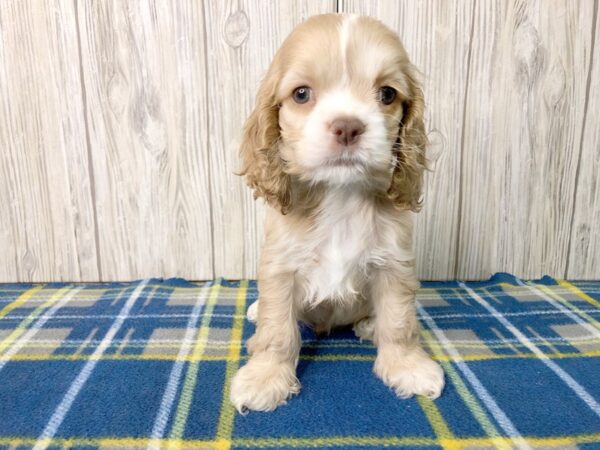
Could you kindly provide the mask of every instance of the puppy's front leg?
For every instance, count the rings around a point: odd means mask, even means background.
[[[279,274],[258,279],[260,293],[257,328],[255,334],[248,342],[248,350],[252,355],[245,366],[238,371],[231,383],[231,401],[239,412],[246,410],[271,411],[285,402],[288,397],[299,392],[300,386],[295,374],[301,342],[293,301],[293,290],[294,278],[293,274]]]
[[[418,284],[412,266],[400,266],[397,271],[377,270],[372,282],[371,291],[375,314],[374,342],[377,346],[377,356],[374,367],[374,372],[403,399],[416,394],[426,396],[433,399],[440,395],[444,386],[444,375],[441,368],[420,346],[415,300],[415,294]]]

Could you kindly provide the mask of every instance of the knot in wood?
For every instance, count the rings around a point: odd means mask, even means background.
[[[235,12],[229,16],[226,20],[224,28],[224,39],[229,46],[236,49],[244,43],[248,36],[250,27],[249,20],[245,12],[240,10]]]

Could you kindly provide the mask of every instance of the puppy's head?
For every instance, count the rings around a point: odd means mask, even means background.
[[[328,14],[310,18],[294,30],[279,49],[258,91],[255,108],[246,122],[241,149],[243,164],[242,172],[257,196],[264,197],[268,203],[286,213],[292,206],[291,188],[293,179],[312,184],[351,185],[373,190],[387,197],[401,208],[419,210],[426,142],[423,123],[424,101],[415,72],[397,35],[375,19],[364,17]]]

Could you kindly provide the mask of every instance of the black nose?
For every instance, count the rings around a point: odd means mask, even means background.
[[[343,118],[339,118],[333,121],[330,126],[331,133],[334,135],[337,142],[342,145],[351,145],[357,142],[359,138],[364,132],[366,128],[364,123],[355,117],[345,117]]]

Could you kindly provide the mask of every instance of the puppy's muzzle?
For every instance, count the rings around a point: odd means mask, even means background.
[[[334,120],[330,126],[330,130],[335,139],[338,144],[346,146],[352,145],[359,141],[361,135],[365,132],[366,128],[365,124],[362,121],[355,117],[343,117]]]

